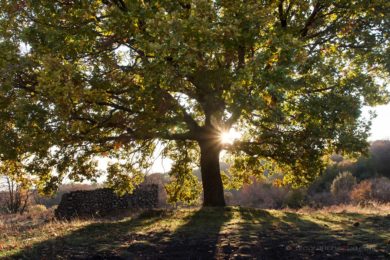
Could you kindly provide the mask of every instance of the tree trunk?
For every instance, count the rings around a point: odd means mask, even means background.
[[[203,206],[217,207],[221,207],[225,206],[224,194],[222,181],[220,171],[219,156],[221,149],[219,144],[216,144],[209,140],[206,140],[199,142],[201,154],[200,162],[201,166],[201,170],[203,190],[204,195]]]

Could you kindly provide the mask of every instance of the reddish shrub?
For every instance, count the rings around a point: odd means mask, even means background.
[[[356,185],[354,187],[350,193],[350,197],[353,202],[362,203],[367,202],[372,199],[372,182],[369,180],[365,180]]]

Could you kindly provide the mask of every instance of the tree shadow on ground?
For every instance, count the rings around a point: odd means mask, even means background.
[[[334,217],[330,215],[301,214],[279,211],[271,211],[247,208],[231,208],[204,208],[197,210],[166,211],[160,210],[148,211],[134,219],[112,222],[91,224],[68,234],[38,243],[11,258],[18,259],[389,259],[390,255],[388,238],[385,232],[377,232],[384,229],[390,227],[390,216],[359,215],[343,213]],[[326,220],[326,216],[334,218]]]
[[[346,219],[339,230],[333,230],[325,223],[323,225],[312,221],[299,214],[289,212],[285,212],[279,217],[275,217],[261,210],[241,209],[240,214],[246,226],[240,233],[240,242],[246,244],[246,254],[257,259],[389,259],[390,254],[388,245],[386,240],[373,232],[369,233],[363,228],[365,224],[356,226]],[[380,222],[387,221],[386,217],[375,216],[375,221]],[[257,223],[261,218],[268,223],[262,224]],[[355,218],[358,216],[343,214],[347,217]],[[366,217],[367,221],[360,220],[367,223],[370,217]],[[369,247],[369,243],[376,246],[374,247]],[[385,226],[389,227],[390,223],[387,222]],[[256,244],[253,240],[257,235]],[[368,227],[372,228],[372,224]]]
[[[167,219],[174,221],[175,213],[167,211],[152,211],[141,214],[138,218],[124,221],[92,224],[72,232],[64,236],[54,238],[35,244],[30,248],[24,250],[12,256],[11,259],[158,259],[213,259],[216,255],[219,236],[222,225],[230,219],[231,215],[230,211],[223,208],[219,209],[203,208],[201,210],[193,211],[183,218],[179,216],[180,220],[183,224],[179,224],[176,230],[164,229],[162,224],[160,231],[153,228],[149,229],[152,231],[146,231],[149,227],[156,226],[160,227],[160,222]]]
[[[131,234],[137,230],[137,228],[142,228],[152,224],[163,217],[163,212],[157,212],[150,216],[145,217],[141,214],[139,218],[116,222],[102,222],[90,224],[77,230],[73,231],[68,234],[43,241],[35,244],[30,248],[28,248],[12,256],[13,259],[85,259],[94,258],[100,255],[105,259],[116,259],[115,254],[108,253],[113,249],[119,246],[131,238]],[[65,227],[67,225],[65,221],[64,223]]]
[[[161,251],[156,254],[155,257],[161,259],[214,259],[218,254],[218,247],[221,236],[221,228],[232,218],[232,213],[230,209],[226,208],[202,208],[189,217],[186,223],[178,228],[170,237],[169,242],[164,244],[164,242],[160,240],[158,241],[162,247]]]

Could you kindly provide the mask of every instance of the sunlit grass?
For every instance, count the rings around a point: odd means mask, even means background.
[[[317,211],[265,210],[235,207],[228,207],[220,209],[208,208],[201,209],[197,208],[170,211],[164,210],[149,211],[135,216],[124,216],[119,219],[102,219],[63,221],[48,220],[43,222],[33,219],[34,225],[26,226],[22,223],[5,226],[6,221],[2,220],[3,229],[0,235],[0,257],[8,257],[23,251],[24,255],[36,257],[41,252],[42,248],[55,244],[60,254],[63,247],[70,252],[75,252],[85,247],[86,253],[106,251],[114,252],[125,257],[129,256],[129,248],[133,245],[148,247],[158,247],[162,244],[177,243],[181,241],[192,241],[198,243],[211,236],[216,248],[228,245],[235,250],[240,247],[244,240],[253,244],[259,239],[268,246],[292,243],[291,245],[312,245],[313,243],[336,244],[345,243],[352,245],[361,245],[379,250],[386,250],[386,243],[390,243],[390,236],[387,231],[390,227],[390,220],[387,215],[381,215],[343,211],[332,212],[328,210]],[[216,254],[223,254],[217,249]],[[354,225],[359,222],[358,228]]]

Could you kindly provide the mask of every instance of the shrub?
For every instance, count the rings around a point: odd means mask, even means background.
[[[372,198],[375,200],[382,202],[390,202],[390,179],[385,177],[380,177],[382,178],[377,178],[373,180],[372,181]]]
[[[313,193],[309,195],[309,205],[314,208],[321,208],[332,205],[335,203],[335,199],[330,192],[321,192],[317,193]]]
[[[377,140],[379,141],[374,141],[371,145],[370,150],[371,156],[371,160],[374,166],[376,173],[380,175],[381,176],[390,177],[390,164],[388,163],[390,159],[390,140]]]
[[[180,204],[185,205],[191,206],[196,205],[200,203],[200,199],[202,187],[201,184],[195,175],[192,174],[192,172],[188,172],[184,174],[179,173],[175,176],[171,178],[171,181],[165,185],[165,189],[168,196],[168,202],[176,206]]]
[[[356,184],[356,178],[349,172],[343,172],[338,175],[333,181],[331,187],[331,192],[334,196],[338,202],[348,202],[349,198],[349,194],[352,189]]]
[[[354,187],[350,193],[350,197],[353,202],[359,203],[363,203],[367,202],[372,199],[372,182],[369,180],[365,180],[356,185]]]
[[[46,211],[47,209],[45,205],[39,204],[35,204],[37,205],[33,205],[29,207],[28,212],[32,215],[34,215],[42,213]]]
[[[312,194],[314,193],[329,192],[332,183],[339,173],[340,172],[339,167],[340,164],[330,165],[323,171],[321,173],[310,185],[308,189],[308,192]]]
[[[285,202],[285,206],[290,207],[288,208],[296,209],[300,208],[304,206],[306,201],[306,193],[304,190],[300,189],[296,190],[291,190],[289,193]]]
[[[268,183],[266,183],[254,179],[251,184],[244,184],[242,188],[234,193],[232,193],[233,197],[228,205],[234,205],[234,204],[248,207],[265,208],[281,208],[288,194],[288,189],[284,187],[276,187]]]

